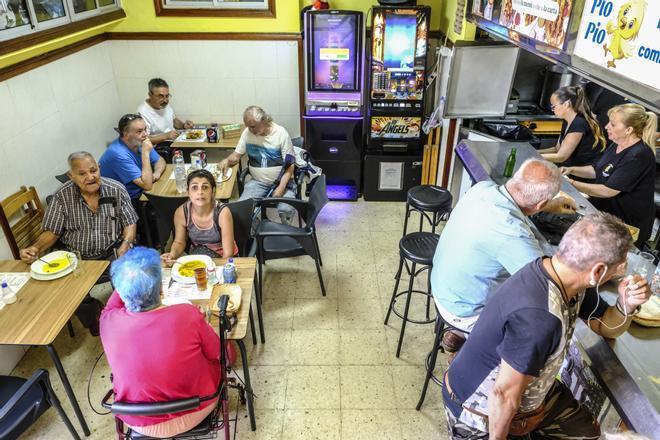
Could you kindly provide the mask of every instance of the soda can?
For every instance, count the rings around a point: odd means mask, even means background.
[[[217,124],[215,124],[210,127],[209,126],[206,130],[207,141],[210,143],[217,143],[218,141],[218,129]]]

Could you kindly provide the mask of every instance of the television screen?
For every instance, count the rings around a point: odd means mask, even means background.
[[[312,30],[313,72],[313,83],[309,85],[311,90],[342,90],[353,91],[358,90],[358,79],[357,75],[358,63],[357,43],[358,39],[358,16],[353,14],[313,14]]]

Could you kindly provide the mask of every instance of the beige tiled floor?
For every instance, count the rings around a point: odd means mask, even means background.
[[[307,257],[267,262],[264,294],[264,311],[267,343],[253,346],[248,335],[246,340],[256,407],[257,432],[250,432],[245,408],[239,408],[238,439],[446,439],[445,423],[439,388],[432,382],[421,412],[415,410],[425,372],[423,364],[433,341],[432,325],[408,325],[400,358],[395,355],[401,320],[392,314],[386,327],[383,322],[394,284],[393,277],[398,264],[398,242],[402,231],[404,203],[360,202],[352,203],[331,202],[326,206],[317,223],[327,297],[321,296],[313,261]],[[101,351],[99,339],[90,336],[76,321],[77,335],[72,340],[64,330],[55,343],[92,432],[91,439],[113,439],[114,426],[112,417],[93,414],[87,401],[87,382],[92,365]],[[71,418],[73,413],[46,352],[42,349],[31,349],[13,373],[27,377],[38,367],[48,367],[56,390]],[[68,439],[66,429],[54,411],[48,411],[26,435],[28,439]],[[109,369],[103,357],[91,381],[91,401],[97,409],[102,395],[109,387]],[[424,314],[425,302],[416,297],[410,311],[420,318]],[[440,354],[436,375],[446,366],[444,356]],[[419,288],[426,289],[426,279],[417,282]],[[407,276],[400,286],[401,290],[407,287]],[[418,227],[416,215],[411,227]]]

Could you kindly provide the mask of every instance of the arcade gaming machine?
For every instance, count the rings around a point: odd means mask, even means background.
[[[428,35],[430,7],[373,7],[372,12],[372,22],[368,114],[368,140],[364,166],[364,200],[405,200],[408,189],[420,184],[422,164],[422,126],[424,119],[424,100],[425,96]]]
[[[305,69],[306,73],[305,108],[305,143],[314,160],[326,173],[328,197],[332,200],[356,200],[361,190],[361,177],[363,146],[363,74],[363,13],[355,11],[320,10],[305,12]]]

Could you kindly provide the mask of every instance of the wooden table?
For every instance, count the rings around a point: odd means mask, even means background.
[[[227,338],[236,342],[240,351],[246,390],[248,412],[252,431],[256,430],[256,423],[254,411],[253,396],[248,366],[248,361],[246,349],[243,340],[246,336],[248,323],[250,323],[254,342],[256,342],[255,332],[251,304],[256,266],[256,258],[252,257],[241,258],[240,256],[233,259],[237,269],[237,283],[241,288],[241,303],[237,315],[237,320]],[[210,301],[216,301],[219,296],[218,285],[216,285],[212,294],[211,300],[196,300],[192,302],[198,305],[202,306],[211,305]],[[219,328],[218,318],[213,316],[210,323],[217,331]],[[227,259],[214,259],[215,265],[220,266],[226,263]],[[258,304],[257,309],[261,316],[261,309]],[[256,301],[261,301],[257,295]]]
[[[173,197],[178,197],[185,196],[185,194],[180,194],[177,192],[175,179],[169,179],[174,170],[174,165],[168,163],[160,179],[156,182],[148,193],[158,196]],[[226,181],[217,183],[216,195],[216,199],[223,201],[227,201],[231,198],[237,178],[237,174],[239,173],[238,165],[232,166],[232,176]],[[146,197],[142,194],[141,200],[146,201]]]
[[[222,132],[221,127],[224,125],[232,125],[228,123],[219,123],[217,128],[218,132],[218,139],[217,143],[211,143],[207,141],[202,142],[188,141],[174,141],[171,145],[171,149],[194,149],[223,150],[235,149],[241,136],[233,138],[227,139],[222,138]],[[193,129],[206,132],[206,128],[210,127],[211,123],[200,123]],[[241,123],[241,134],[245,127],[245,126]]]
[[[41,281],[30,279],[17,294],[17,301],[13,304],[5,306],[0,312],[0,345],[9,345],[46,346],[61,379],[68,397],[84,432],[89,437],[90,432],[57,353],[53,345],[54,340],[70,319],[87,294],[105,270],[109,263],[105,261],[84,260],[80,262],[79,269],[74,273],[53,281]],[[30,272],[30,266],[18,260],[0,260],[0,272]]]

